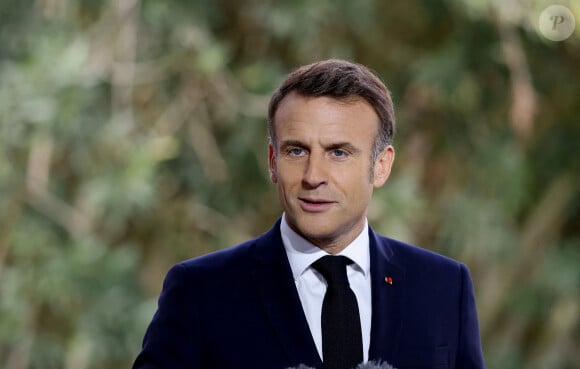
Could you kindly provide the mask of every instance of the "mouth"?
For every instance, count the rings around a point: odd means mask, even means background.
[[[311,212],[313,213],[322,212],[330,208],[335,202],[330,200],[313,198],[302,198],[300,197],[298,198],[301,209],[306,212]]]

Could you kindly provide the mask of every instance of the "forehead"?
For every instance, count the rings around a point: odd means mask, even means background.
[[[293,91],[281,101],[274,117],[274,124],[276,132],[277,140],[286,139],[281,136],[298,135],[314,138],[341,139],[350,141],[374,139],[378,133],[379,125],[379,118],[374,109],[364,98],[354,96],[343,99],[338,99],[326,96],[314,97],[301,95]]]

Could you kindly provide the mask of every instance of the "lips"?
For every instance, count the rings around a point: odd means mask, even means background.
[[[330,200],[314,198],[298,198],[299,203],[302,210],[306,212],[310,212],[314,213],[321,212],[325,211],[332,207],[335,202]]]

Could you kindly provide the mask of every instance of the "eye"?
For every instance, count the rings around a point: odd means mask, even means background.
[[[288,150],[288,153],[293,156],[299,156],[303,154],[304,152],[305,151],[301,148],[292,148]]]
[[[347,154],[344,150],[340,149],[333,149],[332,152],[333,156],[341,158],[347,156]]]

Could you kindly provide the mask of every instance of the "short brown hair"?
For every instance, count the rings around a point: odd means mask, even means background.
[[[379,153],[388,145],[392,143],[395,131],[395,118],[393,105],[390,92],[378,76],[363,65],[341,60],[331,59],[303,66],[290,73],[280,86],[274,92],[270,100],[268,112],[268,132],[270,142],[275,145],[275,135],[274,118],[280,102],[290,93],[294,91],[303,96],[310,96],[315,97],[326,96],[342,100],[346,100],[358,97],[362,98],[370,104],[378,115],[380,122],[379,132],[375,140],[372,155],[372,163],[377,158]]]

